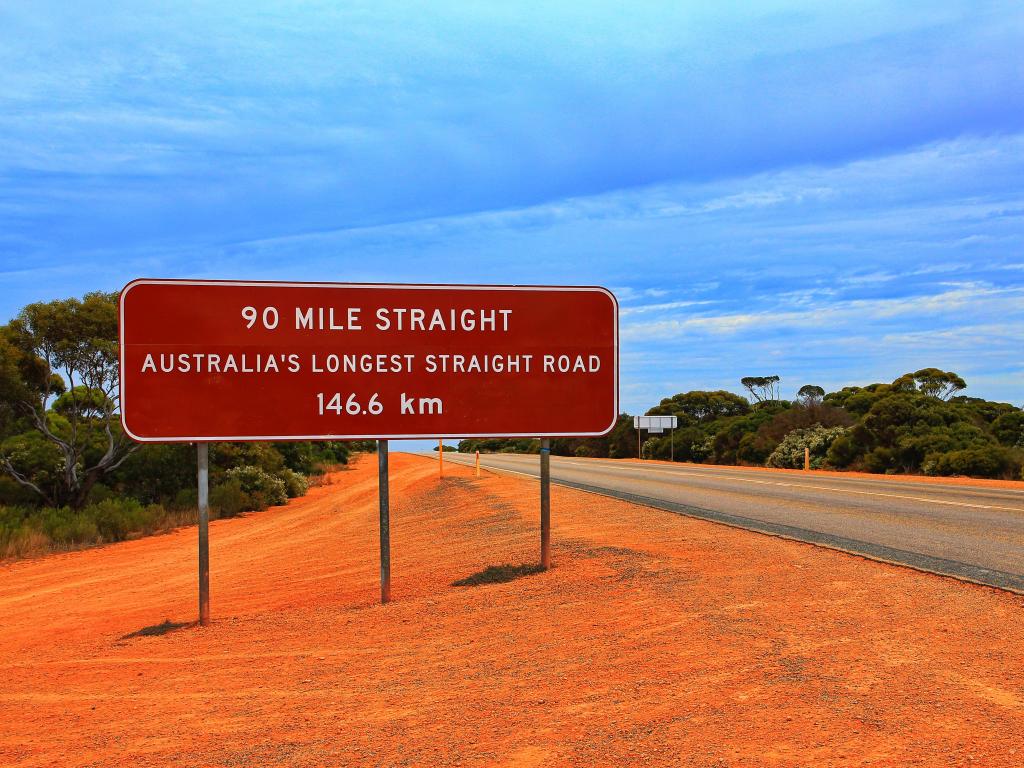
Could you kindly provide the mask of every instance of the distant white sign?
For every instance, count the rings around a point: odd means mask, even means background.
[[[678,420],[676,416],[634,416],[634,428],[638,430],[645,429],[650,433],[655,434],[663,433],[665,429],[673,429],[678,427]]]

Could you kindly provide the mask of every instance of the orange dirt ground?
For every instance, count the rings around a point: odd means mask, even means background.
[[[375,461],[364,459],[287,507],[211,524],[213,625],[125,639],[124,635],[163,621],[190,622],[195,616],[195,528],[97,549],[8,564],[0,568],[0,766],[667,765],[700,766],[1021,766],[1024,756],[1024,597],[560,488],[553,488],[554,569],[507,584],[454,588],[450,582],[496,564],[537,559],[537,484],[448,464],[444,481],[429,460],[397,453],[392,460],[393,605],[378,606]]]

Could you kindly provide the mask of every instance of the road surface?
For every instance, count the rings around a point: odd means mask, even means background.
[[[1024,491],[969,485],[946,485],[885,479],[781,473],[752,469],[562,457],[551,456],[552,483],[597,492],[682,514],[812,543],[1024,593]],[[533,476],[540,474],[537,455],[494,454],[481,456],[482,468]],[[474,456],[447,453],[444,460],[472,464]]]

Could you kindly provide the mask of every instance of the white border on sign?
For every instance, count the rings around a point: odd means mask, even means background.
[[[206,280],[139,278],[127,283],[119,295],[119,409],[122,429],[131,439],[141,443],[182,443],[226,441],[279,442],[315,440],[332,440],[464,438],[546,437],[593,437],[605,435],[613,429],[618,418],[619,390],[619,357],[618,300],[611,291],[601,286],[488,285],[442,284],[398,284]],[[287,288],[355,288],[373,289],[546,291],[585,292],[601,292],[610,298],[613,312],[614,389],[612,419],[608,429],[596,432],[557,432],[540,435],[532,433],[488,433],[372,434],[358,434],[352,435],[332,434],[275,436],[271,435],[245,436],[218,436],[157,438],[136,436],[128,427],[125,418],[126,391],[123,372],[125,352],[124,333],[124,299],[133,287],[140,285],[164,285],[169,284],[200,286],[272,287]]]

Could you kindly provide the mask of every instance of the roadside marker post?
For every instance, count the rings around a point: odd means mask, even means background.
[[[443,479],[445,439],[544,437],[545,479],[542,485],[542,564],[550,566],[550,438],[555,437],[594,437],[608,434],[617,423],[619,370],[618,301],[609,290],[594,286],[372,284],[136,279],[120,292],[118,323],[121,428],[134,442],[197,444],[200,625],[209,623],[209,444],[220,441],[243,442],[378,440],[380,515],[381,600],[391,599],[388,470],[388,439],[438,439],[438,472]]]
[[[809,472],[810,468],[810,464],[809,447],[805,447],[804,452],[804,470]]]
[[[476,458],[475,471],[476,477],[480,477],[480,452],[476,450]]]
[[[550,441],[547,437],[541,440],[540,459],[540,494],[541,540],[541,566],[545,571],[551,567],[550,540]]]
[[[209,492],[209,443],[197,443],[198,495],[198,555],[199,599],[199,624],[206,627],[210,621],[209,586],[209,510],[208,506]]]
[[[380,575],[381,603],[385,604],[391,601],[390,559],[389,479],[388,460],[388,440],[382,438],[378,443],[379,526],[380,544]]]

